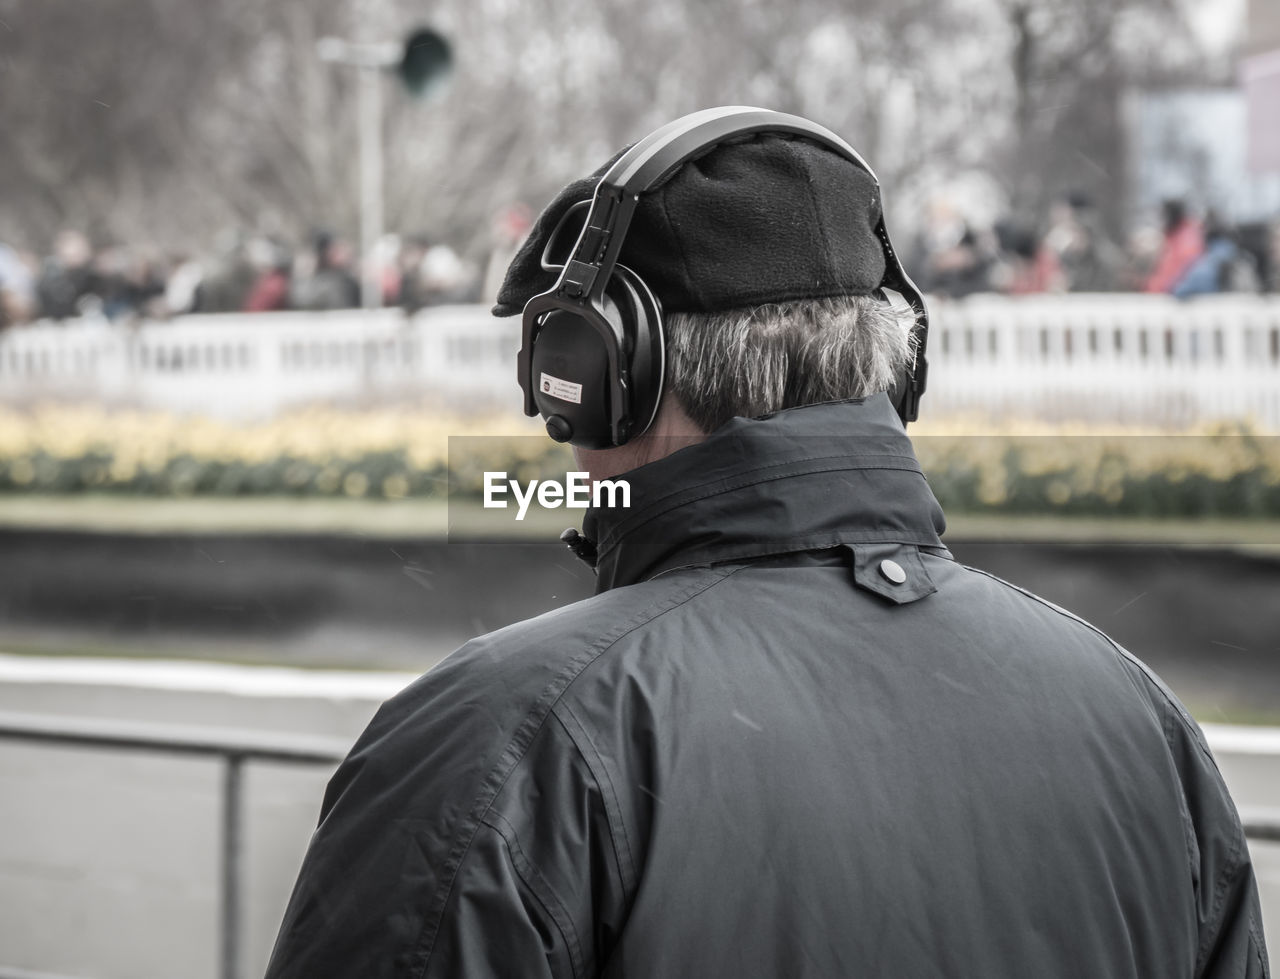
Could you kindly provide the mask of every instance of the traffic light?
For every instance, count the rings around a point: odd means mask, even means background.
[[[405,41],[403,55],[396,70],[407,90],[414,96],[423,97],[438,89],[451,72],[453,59],[450,43],[437,32],[429,28],[421,28],[412,32]]]

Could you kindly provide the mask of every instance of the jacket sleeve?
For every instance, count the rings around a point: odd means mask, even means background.
[[[1202,931],[1201,960],[1196,975],[1205,979],[1266,979],[1270,976],[1262,929],[1259,897],[1255,878],[1246,852],[1244,859],[1224,868],[1221,880],[1217,883],[1214,896],[1221,910],[1212,920],[1210,926]]]
[[[1200,937],[1195,972],[1196,979],[1265,979],[1269,974],[1258,890],[1248,847],[1237,811],[1200,730],[1175,701],[1165,701],[1165,734],[1182,784],[1192,874],[1196,884],[1196,911]]]
[[[591,865],[592,831],[598,817],[591,772],[550,715],[539,676],[527,684],[519,671],[474,654],[455,655],[384,706],[328,784],[318,828],[312,837],[271,957],[266,979],[389,979],[502,976],[579,979],[596,954],[582,949],[596,931],[592,894],[602,890]]]
[[[382,826],[388,845],[372,836],[334,838],[323,826],[314,839],[297,882],[267,972],[268,979],[300,978],[469,977],[516,975],[538,979],[574,976],[571,958],[554,918],[527,884],[505,839],[486,825],[478,828],[449,883],[447,900],[428,930],[433,895],[416,865],[425,858],[411,822]]]

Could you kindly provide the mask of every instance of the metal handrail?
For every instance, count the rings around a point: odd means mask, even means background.
[[[1246,837],[1251,840],[1266,842],[1280,842],[1280,811],[1273,809],[1245,808],[1239,812]]]
[[[302,764],[338,764],[350,750],[350,743],[337,739],[259,731],[249,731],[101,719],[87,719],[0,711],[0,738],[81,747],[144,751],[192,756],[219,757],[225,760],[221,833],[221,976],[225,979],[239,979],[242,974],[240,897],[243,884],[243,765],[250,760]]]
[[[221,844],[222,886],[221,921],[221,974],[224,979],[238,979],[242,975],[240,945],[241,934],[240,905],[243,847],[243,763],[253,760],[301,764],[336,764],[346,756],[351,745],[339,739],[261,731],[234,730],[103,719],[89,719],[0,711],[0,738],[83,747],[149,751],[170,754],[223,757],[225,761]],[[1246,838],[1264,842],[1280,842],[1280,810],[1251,808],[1239,811]],[[37,979],[37,974],[0,968],[0,979]],[[38,979],[56,979],[42,974]]]
[[[0,979],[76,979],[73,977],[41,972],[34,972],[29,970],[12,968],[0,966]]]

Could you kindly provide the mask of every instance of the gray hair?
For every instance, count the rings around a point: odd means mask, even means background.
[[[711,432],[735,416],[754,417],[801,405],[864,397],[890,389],[911,362],[913,343],[909,319],[904,321],[886,301],[869,296],[844,296],[764,305],[758,307],[705,314],[671,313],[665,320],[666,352],[666,385],[690,417],[704,432]]]

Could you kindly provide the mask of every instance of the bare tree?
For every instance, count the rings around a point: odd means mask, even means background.
[[[1180,73],[1191,75],[1200,63],[1180,2],[1170,0],[996,0],[1007,32],[1007,52],[1013,104],[1011,137],[993,152],[991,167],[1006,180],[1013,209],[1026,214],[1041,213],[1050,198],[1067,190],[1083,190],[1099,203],[1116,231],[1124,213],[1126,143],[1120,106],[1126,88],[1153,78]]]
[[[441,97],[424,103],[409,99],[387,78],[387,230],[445,239],[477,256],[484,252],[494,209],[519,199],[537,208],[562,184],[651,128],[682,112],[717,104],[761,104],[806,115],[839,131],[870,158],[894,200],[908,200],[947,173],[982,170],[1005,182],[1014,206],[1034,210],[1064,186],[1083,186],[1107,204],[1121,195],[1119,92],[1152,65],[1186,61],[1173,0],[663,0],[446,0],[430,10],[430,24],[452,39],[457,59],[451,84]],[[0,182],[6,189],[0,234],[41,248],[60,225],[77,225],[101,236],[202,247],[221,229],[263,230],[296,239],[321,226],[354,237],[357,224],[354,78],[317,58],[316,41],[325,35],[399,37],[422,22],[421,5],[395,0],[0,0]],[[1159,17],[1160,33],[1141,29]]]

